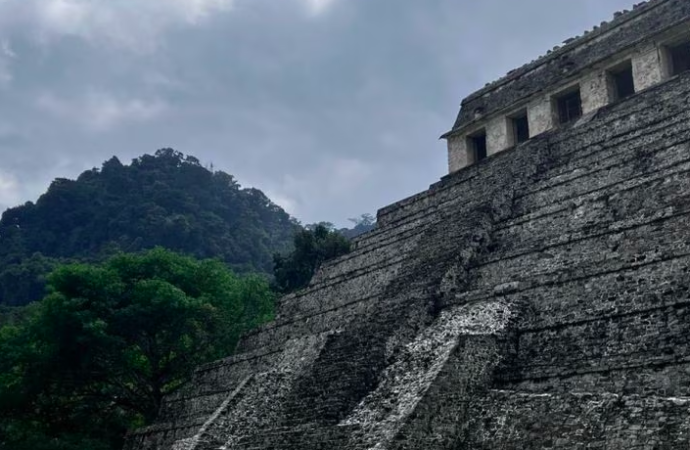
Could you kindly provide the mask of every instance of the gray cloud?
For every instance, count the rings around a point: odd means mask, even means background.
[[[548,0],[462,2],[455,0],[123,0],[116,2],[93,2],[85,0],[0,0],[0,209],[36,198],[54,177],[73,177],[115,155],[124,160],[164,147],[175,147],[236,176],[243,184],[259,187],[303,222],[327,220],[343,224],[346,218],[375,209],[422,190],[445,173],[445,148],[436,138],[452,125],[461,97],[561,42],[634,3],[628,0],[555,2]]]

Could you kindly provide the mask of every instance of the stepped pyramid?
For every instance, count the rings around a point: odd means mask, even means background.
[[[638,5],[466,98],[451,132],[447,133],[450,173],[424,192],[379,210],[377,229],[357,239],[352,252],[323,266],[307,289],[281,299],[276,320],[243,338],[235,356],[198,368],[191,383],[164,401],[157,424],[130,434],[126,450],[539,450],[543,449],[690,450],[690,70],[690,0],[655,0]]]

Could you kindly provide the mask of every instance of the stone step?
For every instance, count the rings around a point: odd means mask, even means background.
[[[130,432],[127,437],[127,443],[124,450],[136,449],[137,450],[170,450],[175,442],[194,436],[207,419],[207,415],[184,420],[169,422],[159,422],[150,426]]]
[[[690,215],[672,217],[664,221],[642,225],[629,229],[596,236],[578,241],[572,244],[563,244],[508,258],[484,262],[480,261],[471,269],[475,275],[475,286],[489,291],[509,280],[515,282],[523,282],[533,286],[595,276],[610,272],[621,271],[634,267],[640,267],[685,256],[690,254],[690,241],[685,239]],[[674,242],[673,247],[665,244],[670,241]]]
[[[484,371],[490,372],[496,363],[495,352],[495,339],[504,333],[513,316],[517,313],[517,306],[499,302],[487,302],[483,304],[464,305],[448,309],[401,350],[394,361],[382,373],[377,387],[362,401],[342,423],[358,427],[360,431],[347,442],[366,448],[388,448],[402,430],[420,416],[424,422],[424,409],[419,405],[432,404],[437,397],[428,398],[429,392],[436,383],[447,384],[460,392],[466,390],[474,383],[483,383],[481,376],[470,380],[469,374],[478,374]],[[489,345],[482,345],[478,339],[475,345],[470,344],[465,347],[468,351],[459,350],[467,339],[471,340],[480,335],[482,341],[488,339]],[[463,373],[469,375],[463,379]]]
[[[524,215],[539,216],[548,214],[549,210],[555,210],[564,203],[573,202],[584,196],[600,196],[602,191],[614,189],[619,185],[624,188],[630,188],[636,184],[649,183],[645,178],[657,178],[665,172],[687,172],[688,154],[688,143],[690,139],[690,130],[664,140],[656,138],[655,143],[646,146],[644,150],[625,154],[628,161],[620,160],[609,166],[596,170],[581,169],[582,173],[578,177],[516,198],[515,203],[515,214],[519,221]]]
[[[614,233],[638,226],[656,222],[690,213],[690,196],[677,195],[676,192],[690,188],[690,162],[684,164],[682,170],[676,170],[639,178],[637,184],[621,183],[603,191],[563,203],[558,209],[550,208],[542,214],[511,222],[499,227],[493,234],[492,251],[485,259],[494,260],[513,257],[525,253],[542,251],[552,246],[573,244],[581,240],[608,233]],[[615,198],[615,206],[610,206]]]
[[[159,413],[158,419],[162,421],[171,420],[183,420],[210,415],[213,413],[227,396],[230,390],[224,390],[211,393],[204,392],[200,387],[199,389],[189,393],[188,396],[176,398],[166,398],[162,403]]]
[[[690,397],[690,362],[676,359],[663,364],[647,365],[623,365],[617,368],[593,368],[588,371],[580,370],[562,370],[555,376],[545,376],[535,370],[532,376],[518,371],[516,366],[504,367],[498,372],[495,386],[500,389],[538,394],[550,394],[563,395],[572,392],[608,392],[627,395],[633,395],[667,397]]]
[[[681,450],[687,448],[690,435],[690,422],[686,421],[690,413],[690,398],[623,396],[601,393],[576,393],[560,395],[526,393],[510,391],[491,391],[485,397],[476,399],[466,447],[476,450],[494,450],[496,442],[500,442],[502,450],[544,450],[600,449],[615,450],[637,449],[641,450],[659,448]]]
[[[536,378],[558,377],[570,374],[607,372],[614,369],[649,366],[656,367],[672,364],[687,363],[690,359],[684,356],[690,349],[690,300],[680,304],[624,315],[594,319],[584,322],[558,325],[552,328],[518,332],[518,350],[513,362],[517,377]]]
[[[363,298],[354,297],[351,301],[338,306],[332,307],[327,303],[328,299],[324,299],[324,309],[308,316],[298,317],[285,321],[275,322],[259,331],[245,337],[238,348],[240,351],[261,349],[273,343],[316,333],[323,333],[332,330],[355,326],[366,318],[377,317],[381,318],[381,305],[385,303],[387,309],[385,317],[392,317],[394,313],[399,313],[400,317],[404,317],[425,302],[424,290],[409,291],[407,297],[401,298],[367,297]]]
[[[561,283],[534,285],[506,294],[506,298],[514,301],[522,297],[529,298],[529,303],[533,305],[529,313],[519,320],[518,327],[522,330],[538,330],[573,323],[577,323],[632,314],[662,307],[668,307],[682,304],[690,298],[689,288],[690,284],[690,256],[651,263],[645,266],[637,266],[619,271],[607,272],[589,277],[569,280]]]

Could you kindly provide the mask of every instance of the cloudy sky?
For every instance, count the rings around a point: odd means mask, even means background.
[[[116,154],[123,162],[163,147],[172,147],[236,176],[244,186],[257,186],[304,223],[326,220],[345,225],[349,218],[375,209],[425,189],[446,172],[445,145],[437,137],[451,127],[462,97],[566,39],[612,16],[614,11],[629,8],[636,0],[61,0],[0,0],[0,210],[37,198],[55,177],[73,177]]]

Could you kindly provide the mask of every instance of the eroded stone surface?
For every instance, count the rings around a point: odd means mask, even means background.
[[[690,419],[690,74],[670,79],[564,129],[552,131],[491,159],[446,177],[427,191],[380,210],[377,230],[358,239],[353,252],[327,265],[306,290],[281,301],[278,320],[243,338],[236,356],[199,368],[189,386],[164,402],[159,423],[130,435],[128,450],[250,449],[255,450],[483,450],[600,449],[681,450],[689,447]]]

